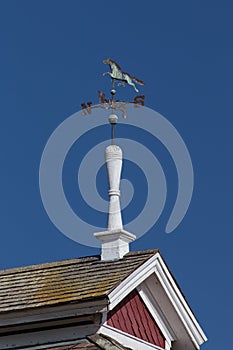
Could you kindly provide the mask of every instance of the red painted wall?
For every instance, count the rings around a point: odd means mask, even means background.
[[[124,299],[111,311],[108,314],[107,324],[115,328],[148,342],[155,345],[165,348],[165,339],[160,330],[140,296],[136,290],[134,290]]]

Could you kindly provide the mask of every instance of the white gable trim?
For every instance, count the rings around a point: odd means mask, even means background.
[[[197,349],[199,349],[199,347],[203,342],[207,340],[205,335],[188,305],[180,291],[171,275],[164,262],[163,262],[161,258],[159,262],[156,266],[155,273],[166,293],[173,305],[176,311],[185,327],[185,328],[192,340]]]
[[[110,305],[109,306],[109,310],[111,310],[122,300],[134,289],[138,287],[141,283],[153,273],[155,272],[155,267],[157,263],[157,260],[159,256],[159,253],[156,253],[155,255],[148,260],[132,273],[109,294]]]
[[[137,289],[142,299],[158,326],[165,338],[167,343],[168,343],[170,349],[172,341],[176,339],[175,335],[167,321],[161,311],[160,308],[152,297],[150,297],[150,292],[148,288],[143,284],[142,283]]]
[[[184,298],[172,276],[165,264],[160,254],[156,253],[155,255],[148,260],[137,269],[109,294],[110,305],[108,306],[110,311],[134,289],[136,288],[151,275],[155,273],[165,292],[168,298],[172,304],[191,339],[197,349],[198,349],[201,344],[207,340],[207,338],[198,323],[190,308]]]
[[[139,338],[137,338],[131,335],[121,331],[106,324],[105,324],[99,329],[98,333],[108,336],[115,340],[121,344],[126,347],[128,347],[134,350],[170,350],[171,348],[167,342],[166,343],[165,349],[164,349],[160,347],[149,343]]]

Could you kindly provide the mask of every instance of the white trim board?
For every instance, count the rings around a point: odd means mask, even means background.
[[[141,339],[135,337],[129,334],[123,332],[106,324],[99,329],[98,333],[101,334],[108,336],[115,340],[124,346],[134,350],[170,350],[170,347],[167,347],[164,349],[155,345],[148,343],[145,341]]]
[[[173,341],[177,338],[176,337],[173,331],[167,321],[160,308],[150,294],[151,294],[149,290],[144,283],[137,288],[137,289],[144,303],[148,309],[151,315],[155,321],[159,328],[165,338],[166,342],[168,343],[167,347],[169,346],[168,350],[169,349],[170,349],[172,341]]]

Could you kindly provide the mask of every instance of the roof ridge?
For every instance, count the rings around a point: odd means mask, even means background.
[[[159,250],[158,248],[157,248],[153,248],[155,249],[139,250],[135,251],[131,251],[124,256],[127,257],[137,255],[153,254],[154,254],[160,251]]]

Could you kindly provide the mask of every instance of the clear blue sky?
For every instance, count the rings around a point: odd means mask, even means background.
[[[192,201],[187,214],[178,228],[170,235],[165,235],[164,230],[177,190],[177,179],[169,157],[160,144],[156,155],[168,172],[168,200],[163,214],[153,229],[132,245],[132,250],[159,248],[175,276],[206,333],[209,339],[202,349],[217,350],[229,347],[229,335],[232,330],[232,248],[233,241],[232,188],[233,173],[232,169],[233,83],[233,2],[224,0],[188,1],[114,1],[22,1],[2,0],[0,4],[0,37],[1,53],[0,57],[1,173],[1,188],[0,211],[1,219],[0,252],[0,269],[89,255],[98,253],[98,249],[82,246],[70,240],[56,229],[49,219],[43,207],[39,192],[38,177],[40,160],[43,149],[53,130],[67,117],[79,110],[81,102],[91,100],[97,103],[97,89],[106,90],[109,84],[102,74],[107,68],[101,63],[104,58],[111,57],[127,70],[145,81],[146,105],[159,112],[172,122],[183,138],[189,150],[194,167],[195,185]],[[125,97],[130,98],[133,92],[126,86]],[[70,165],[70,174],[76,174]],[[75,186],[75,181],[71,178],[71,185]],[[138,208],[136,202],[131,210]],[[74,165],[77,166],[73,152]]]

